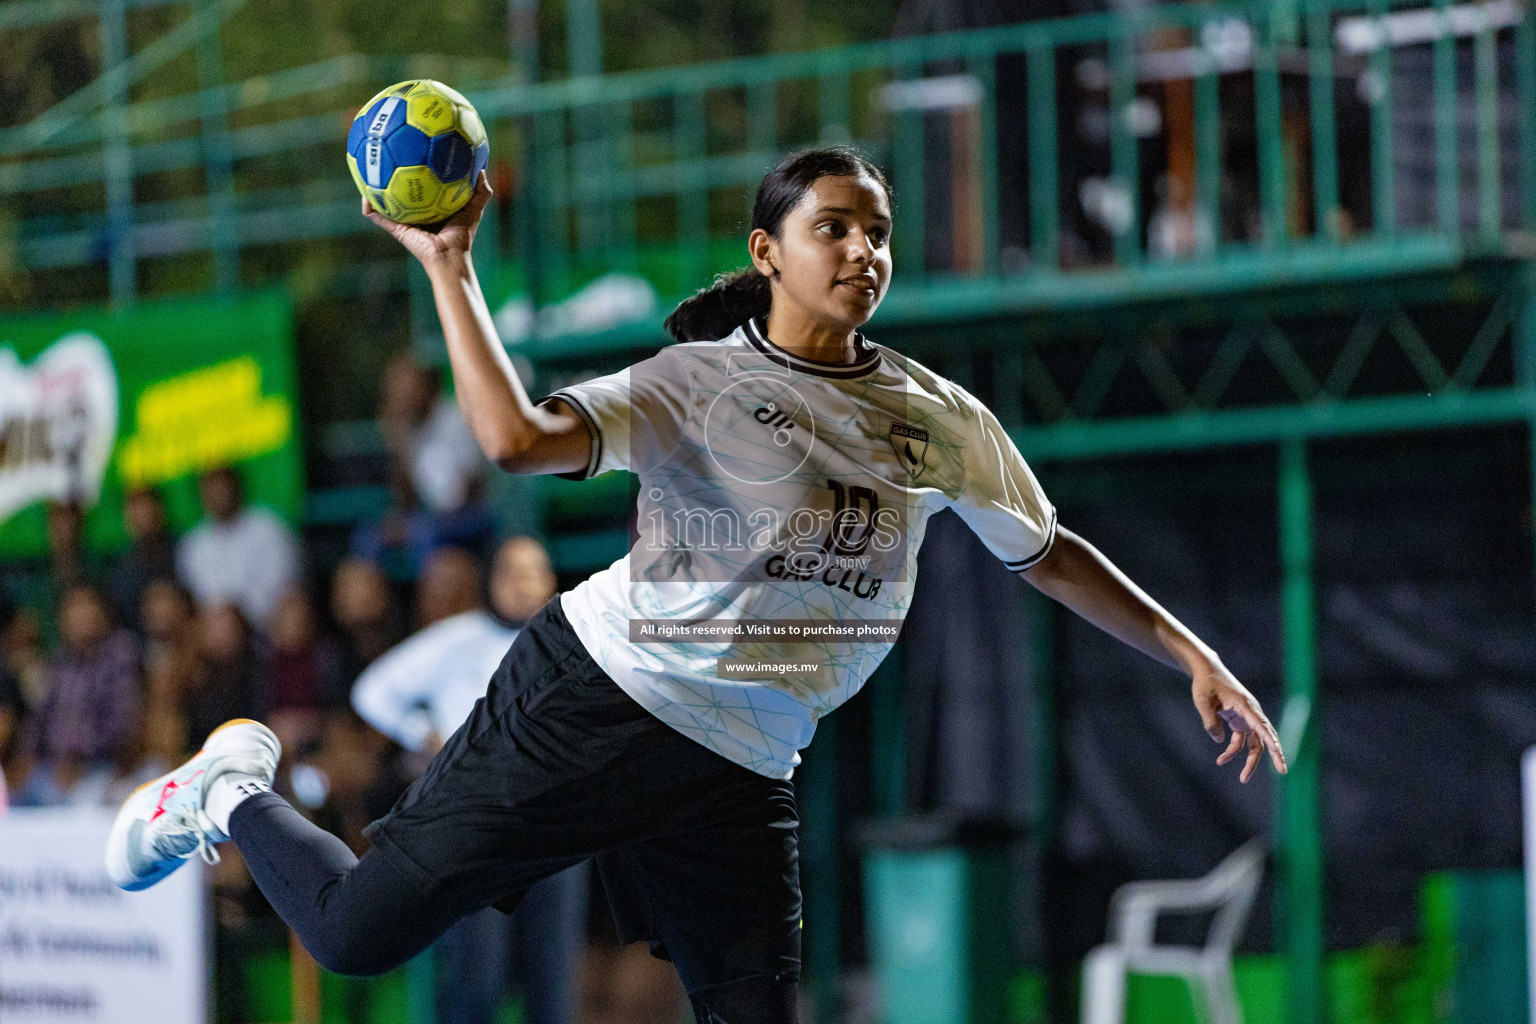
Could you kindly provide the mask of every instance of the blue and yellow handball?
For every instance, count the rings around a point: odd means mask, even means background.
[[[473,195],[475,183],[488,162],[488,143],[485,128],[473,106],[459,92],[434,80],[410,80],[391,86],[372,98],[355,117],[348,135],[347,164],[358,189],[378,213],[404,224],[433,224],[447,219],[464,206]]]

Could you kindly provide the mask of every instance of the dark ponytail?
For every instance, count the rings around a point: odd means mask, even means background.
[[[724,338],[750,319],[766,316],[771,306],[771,281],[752,266],[718,276],[713,283],[679,304],[664,322],[665,329],[679,341],[704,341]],[[755,198],[751,230],[762,229],[777,239],[784,218],[800,201],[817,179],[826,176],[870,176],[890,195],[890,187],[881,171],[851,147],[831,147],[800,151],[785,158],[762,179]]]
[[[677,306],[664,322],[665,329],[679,341],[717,340],[726,337],[748,320],[766,316],[771,306],[771,289],[769,279],[753,266],[719,275],[709,287],[700,290]]]

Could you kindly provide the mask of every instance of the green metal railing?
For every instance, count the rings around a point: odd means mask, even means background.
[[[887,168],[897,189],[897,272],[904,304],[925,305],[913,286],[939,289],[965,311],[1057,303],[1098,294],[1069,269],[1136,271],[1164,253],[1147,243],[1156,183],[1170,171],[1162,150],[1193,153],[1193,170],[1174,175],[1191,194],[1171,209],[1200,239],[1178,262],[1217,265],[1257,252],[1262,273],[1283,278],[1298,260],[1369,242],[1381,268],[1393,262],[1392,242],[1425,234],[1493,248],[1536,221],[1536,124],[1500,125],[1500,106],[1528,111],[1536,102],[1536,48],[1531,20],[1514,0],[1461,5],[1431,0],[1439,31],[1394,43],[1402,0],[1306,0],[1300,5],[1251,2],[1178,5],[799,53],[530,85],[506,81],[468,90],[493,132],[494,156],[518,169],[514,233],[505,251],[541,299],[558,299],[603,269],[640,271],[666,299],[691,291],[716,271],[738,263],[752,192],[766,167],[782,153],[809,143],[855,142]],[[443,61],[347,57],[227,83],[219,63],[218,34],[253,13],[239,0],[190,0],[191,17],[137,54],[126,52],[125,19],[148,0],[114,0],[101,6],[105,62],[101,79],[30,123],[0,130],[0,199],[14,214],[7,244],[22,267],[40,269],[111,263],[114,300],[133,301],[139,261],[208,253],[218,287],[239,286],[241,250],[363,231],[340,148],[350,114],[377,86],[402,75],[435,74],[463,83],[475,70]],[[1402,224],[1394,52],[1433,50],[1434,215]],[[132,103],[131,91],[188,48],[198,54],[198,91]],[[1462,225],[1459,114],[1471,107],[1477,222]],[[0,29],[84,12],[64,1],[8,5]],[[157,201],[135,202],[139,179],[197,170]],[[1250,191],[1255,237],[1233,238],[1231,207]],[[1172,122],[1171,90],[1192,93],[1191,116]],[[1084,142],[1079,127],[1091,116],[1102,137]],[[1103,208],[1095,215],[1082,209],[1086,186]],[[1364,123],[1340,126],[1341,101]],[[1232,180],[1231,166],[1252,167],[1252,182]],[[1470,52],[1470,89],[1457,59]]]
[[[651,275],[667,297],[684,293],[741,256],[710,251],[712,238],[738,244],[752,192],[765,166],[786,149],[817,143],[853,141],[888,168],[898,193],[897,274],[911,303],[924,303],[911,286],[974,282],[966,302],[982,311],[1024,282],[1045,283],[1059,295],[1076,292],[1077,282],[1055,278],[1074,263],[1062,251],[1064,223],[1092,232],[1077,211],[1080,189],[1091,178],[1117,212],[1109,226],[1111,260],[1076,257],[1075,262],[1137,269],[1148,260],[1146,193],[1164,170],[1137,136],[1136,113],[1148,110],[1159,87],[1187,80],[1196,96],[1188,143],[1197,156],[1192,205],[1180,212],[1211,237],[1187,257],[1220,264],[1228,256],[1265,253],[1270,271],[1287,267],[1297,255],[1343,244],[1346,223],[1356,224],[1351,241],[1394,242],[1410,234],[1474,239],[1496,246],[1506,229],[1533,225],[1533,126],[1525,119],[1518,128],[1517,181],[1503,181],[1499,102],[1511,86],[1500,81],[1497,46],[1507,40],[1522,102],[1533,87],[1531,27],[1519,8],[1436,6],[1446,29],[1433,40],[1437,166],[1434,221],[1400,224],[1392,46],[1353,42],[1349,53],[1335,47],[1342,24],[1353,20],[1352,41],[1401,4],[1314,2],[1297,24],[1283,25],[1279,4],[1159,6],[1128,16],[1106,15],[595,79],[484,93],[477,100],[489,118],[511,118],[523,129],[510,137],[521,164],[534,168],[521,195],[520,253],[535,258],[551,294],[562,294],[597,268],[635,267],[647,252],[671,250],[673,276]],[[1255,239],[1223,238],[1223,133],[1251,120],[1261,230]],[[1474,231],[1463,231],[1459,216],[1457,47],[1472,47],[1479,217]],[[1068,116],[1102,108],[1107,126],[1103,169],[1068,165],[1062,150],[1084,147],[1069,137]],[[1368,92],[1369,137],[1341,139],[1336,107],[1341,79]],[[1368,200],[1351,209],[1341,201],[1341,155],[1365,147],[1370,159]],[[947,216],[951,245],[934,245],[936,200],[958,195],[975,201]],[[1506,191],[1519,191],[1518,221],[1505,224],[1499,203]],[[1087,67],[1108,78],[1099,92],[1076,85]],[[1026,193],[1029,201],[1004,211],[1003,191]],[[1308,130],[1287,137],[1288,106]],[[1311,154],[1304,181],[1296,170],[1303,142]],[[1003,103],[999,79],[1024,85]],[[1384,269],[1394,256],[1389,244],[1376,250]],[[1005,177],[1002,149],[1019,150]],[[1310,218],[1290,212],[1309,205]]]
[[[708,276],[709,238],[739,239],[748,198],[766,164],[779,152],[805,143],[853,141],[888,167],[898,192],[897,273],[906,286],[955,277],[991,282],[1050,277],[1069,267],[1062,251],[1063,225],[1075,212],[1079,188],[1092,176],[1116,211],[1109,231],[1114,266],[1135,269],[1148,260],[1146,194],[1163,170],[1137,135],[1136,113],[1148,110],[1159,85],[1189,81],[1196,98],[1188,145],[1198,154],[1193,204],[1183,213],[1212,237],[1192,257],[1219,262],[1232,253],[1263,252],[1283,268],[1291,251],[1341,244],[1349,221],[1356,241],[1391,242],[1408,235],[1472,236],[1494,245],[1507,229],[1533,224],[1533,124],[1522,118],[1518,131],[1518,181],[1502,181],[1500,98],[1498,44],[1507,39],[1522,100],[1533,86],[1531,26],[1518,7],[1453,8],[1444,0],[1436,8],[1447,29],[1433,39],[1437,217],[1416,226],[1400,223],[1392,47],[1356,41],[1397,4],[1311,3],[1304,22],[1283,26],[1280,5],[1222,4],[1154,7],[1130,16],[1099,16],[593,80],[576,80],[487,95],[479,102],[490,116],[515,118],[532,128],[517,136],[524,163],[536,168],[521,199],[538,211],[523,227],[546,272],[557,281],[583,258],[602,267],[634,265],[636,247],[674,245],[678,275],[667,294],[682,293]],[[1261,229],[1257,238],[1235,242],[1222,238],[1223,131],[1251,120]],[[1460,225],[1456,49],[1471,46],[1479,218],[1472,232]],[[1070,115],[1101,108],[1107,119],[1106,167],[1091,174],[1063,162]],[[935,197],[975,193],[974,214],[953,213],[949,229],[979,239],[974,258],[933,245]],[[1340,79],[1368,92],[1369,138],[1340,138],[1337,112]],[[1341,201],[1341,150],[1366,148],[1370,161],[1368,201],[1351,210]],[[657,199],[670,203],[676,218],[636,238],[637,209]],[[1023,137],[1022,160],[1005,183],[999,148]],[[1107,77],[1102,97],[1075,85],[1087,67]],[[1029,202],[1005,213],[999,201],[1005,185],[1028,194]],[[1504,223],[1500,197],[1518,189],[1518,222]],[[999,76],[1025,83],[1007,108],[1000,101]],[[1354,19],[1350,53],[1335,45],[1344,19]],[[645,109],[659,125],[646,132],[633,127]],[[1002,249],[1005,234],[1017,239],[1011,267]],[[593,138],[577,131],[582,120],[605,127]],[[1304,181],[1298,179],[1302,144],[1311,150]],[[948,149],[932,144],[948,126]]]

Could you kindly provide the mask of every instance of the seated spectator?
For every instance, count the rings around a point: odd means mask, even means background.
[[[47,561],[41,572],[25,572],[12,581],[11,596],[18,598],[21,605],[30,610],[33,623],[39,628],[41,645],[50,652],[60,645],[58,615],[65,591],[74,584],[100,578],[99,567],[88,556],[84,539],[84,513],[78,503],[51,501],[45,505],[45,528],[48,545]]]
[[[266,722],[278,736],[286,751],[295,751],[319,738],[321,715],[328,710],[345,707],[352,677],[344,675],[343,656],[335,643],[321,633],[313,604],[306,589],[294,587],[281,598],[274,613],[269,641],[271,649],[268,688],[264,702],[269,710]]]
[[[22,699],[28,709],[40,707],[47,691],[47,657],[43,642],[42,626],[37,614],[30,608],[20,607],[14,613],[0,636],[0,652],[3,656],[4,667],[12,674],[18,683]]]
[[[84,798],[75,793],[99,790],[115,773],[140,724],[140,646],[129,631],[115,625],[106,597],[93,585],[76,583],[64,592],[59,615],[62,649],[48,667],[46,698],[29,724],[23,748],[32,769],[17,796],[17,803],[37,805],[73,802]]]
[[[404,634],[400,613],[392,598],[389,582],[377,565],[361,558],[347,558],[337,568],[332,582],[331,603],[332,616],[341,634],[341,672],[347,687],[367,665],[401,639]]]
[[[4,660],[0,660],[0,785],[3,785],[4,770],[10,765],[17,736],[26,714],[27,708],[18,678]],[[0,596],[0,637],[8,633],[19,609]]]
[[[154,579],[175,577],[175,542],[168,528],[164,503],[160,491],[143,486],[129,491],[124,496],[123,519],[130,546],[113,566],[108,576],[108,591],[120,620],[131,628],[142,631],[142,594],[148,583]]]
[[[475,609],[481,604],[482,581],[479,564],[471,554],[459,548],[445,547],[433,552],[424,565],[416,590],[415,624],[421,629],[458,617]],[[403,774],[412,778],[425,768],[435,750],[416,745],[405,747],[406,753],[398,766]],[[373,664],[371,664],[358,668],[364,677]],[[378,656],[385,657],[399,652],[400,647]],[[502,645],[503,651],[511,644],[509,640]],[[355,686],[352,691],[356,708]]]
[[[289,590],[279,602],[274,616],[270,639],[272,651],[271,686],[267,701],[269,708],[275,712],[288,708],[321,710],[345,706],[352,679],[340,680],[339,654],[333,641],[321,632],[314,604],[307,589],[296,587]]]
[[[256,652],[251,629],[239,607],[231,603],[219,603],[203,608],[199,624],[201,662],[182,703],[186,721],[185,747],[193,749],[218,726],[233,718],[262,718],[265,712],[259,696],[266,690],[262,667]]]
[[[226,467],[208,471],[200,477],[198,488],[206,518],[180,539],[176,552],[177,574],[201,606],[229,602],[238,606],[248,624],[265,633],[280,595],[300,577],[300,555],[298,543],[287,525],[269,510],[244,505],[242,480],[234,469]]]
[[[196,661],[200,647],[197,606],[189,590],[174,578],[163,577],[150,580],[143,589],[139,617],[143,624],[144,662],[147,673],[168,671],[179,665],[184,666]]]
[[[400,773],[398,750],[389,739],[367,725],[349,710],[324,717],[318,743],[290,769],[290,781],[297,804],[307,809],[317,824],[343,839],[358,854],[367,849],[368,841],[362,832],[369,823],[386,814],[410,782]]]
[[[187,747],[188,733],[183,701],[202,677],[201,635],[196,606],[189,591],[174,579],[152,579],[143,589],[140,617],[144,627],[145,709],[146,722],[144,742],[146,756],[160,762],[175,765],[192,753]]]
[[[90,575],[84,541],[84,512],[78,504],[71,502],[49,502],[46,511],[46,530],[49,543],[51,564],[51,577],[61,597],[64,590],[76,583],[85,581]]]
[[[502,543],[494,559],[488,607],[481,603],[478,565],[465,552],[450,548],[441,549],[430,558],[421,578],[419,597],[421,629],[364,669],[351,692],[352,705],[363,719],[408,750],[434,753],[468,716],[525,621],[546,604],[555,592],[555,577],[542,544],[529,537],[517,537]]]
[[[482,584],[480,566],[474,556],[466,550],[453,547],[443,547],[433,552],[424,565],[416,590],[416,625],[419,629],[477,608],[481,605]]]
[[[11,747],[25,716],[25,705],[22,700],[20,688],[15,676],[0,665],[0,771],[8,763]]]
[[[353,554],[378,562],[400,561],[404,578],[415,579],[431,552],[441,545],[455,545],[482,551],[490,540],[492,523],[484,498],[488,465],[452,397],[441,394],[440,374],[416,361],[408,352],[391,358],[382,377],[379,425],[385,442],[392,506],[383,519],[360,530],[353,539]]]

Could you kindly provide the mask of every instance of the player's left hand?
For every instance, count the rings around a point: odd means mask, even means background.
[[[1239,782],[1249,782],[1266,748],[1277,773],[1286,774],[1287,764],[1277,733],[1255,698],[1222,664],[1207,665],[1195,672],[1192,681],[1192,696],[1207,733],[1218,743],[1223,741],[1223,724],[1231,730],[1225,750],[1217,758],[1217,765],[1225,765],[1246,748],[1247,754]]]

